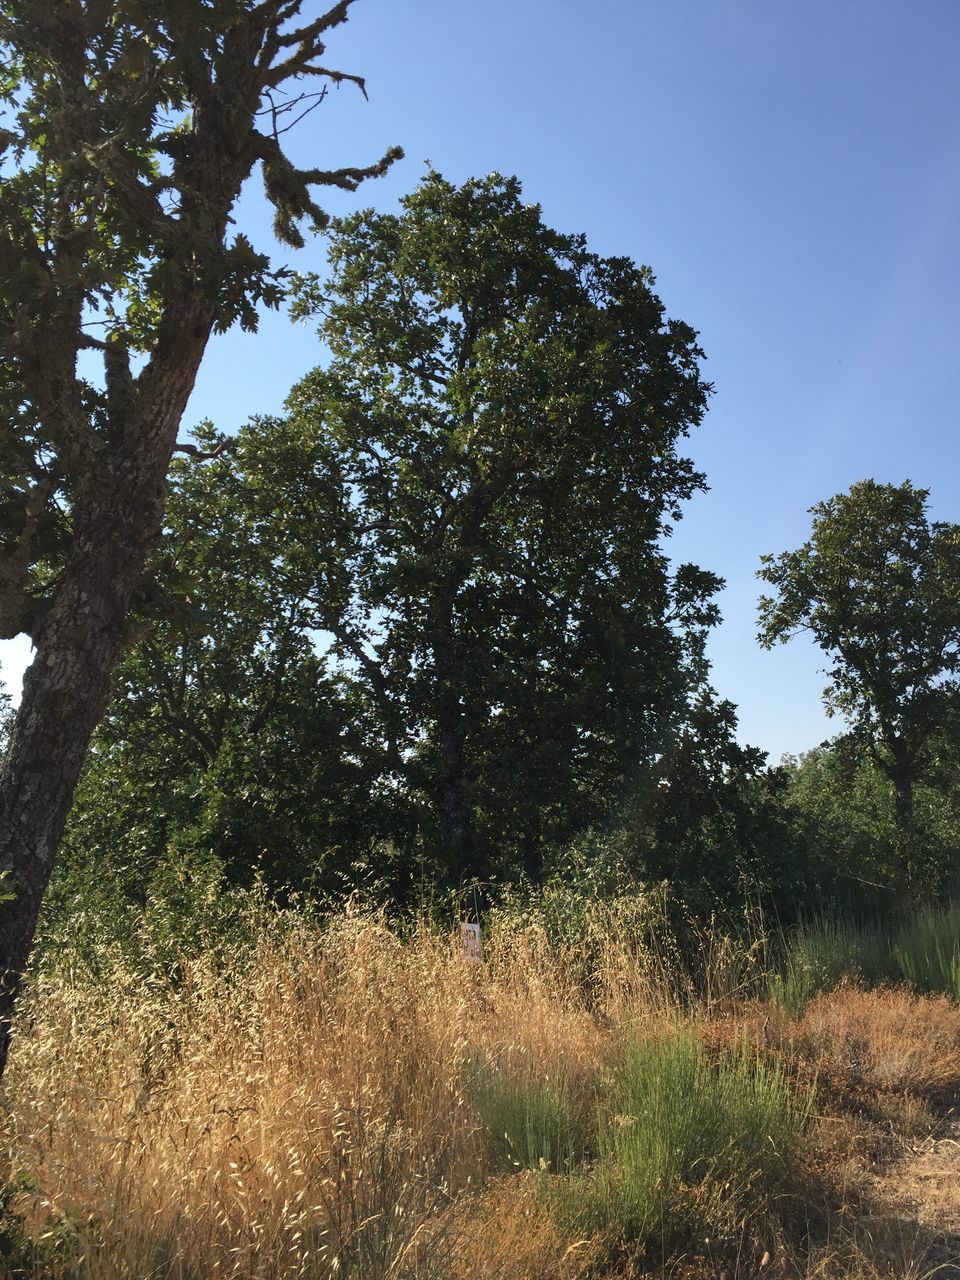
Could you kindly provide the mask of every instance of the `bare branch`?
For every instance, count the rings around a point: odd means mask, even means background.
[[[349,16],[349,9],[354,0],[339,0],[341,1],[311,23],[280,36],[278,41],[281,48],[296,45],[315,44],[319,36],[331,29],[346,22]]]
[[[212,460],[222,456],[230,444],[229,440],[225,439],[220,441],[216,447],[211,450],[203,450],[189,442],[177,442],[174,448],[175,452],[181,452],[200,462]]]
[[[274,101],[273,92],[269,89],[265,90],[269,105],[256,113],[257,118],[268,114],[271,119],[271,136],[276,140],[292,129],[311,113],[324,101],[329,91],[329,86],[324,85],[322,89],[313,93],[302,93],[279,104]],[[279,121],[305,102],[309,103],[293,120],[280,127]]]
[[[265,78],[265,83],[273,88],[291,78],[308,75],[324,77],[337,86],[344,82],[354,83],[366,99],[367,95],[364,78],[355,74],[342,72],[336,69],[313,65],[310,60],[318,55],[317,51],[309,49],[301,49],[297,54],[272,68]]]
[[[287,32],[283,30],[284,25],[299,14],[303,0],[290,0],[286,3],[281,3],[276,0],[268,0],[253,13],[262,21],[266,19],[267,31],[257,68],[263,78],[270,73],[273,60],[281,50],[298,45],[308,58],[319,56],[323,49],[318,37],[325,32],[347,21],[349,8],[353,0],[342,0],[312,22]]]

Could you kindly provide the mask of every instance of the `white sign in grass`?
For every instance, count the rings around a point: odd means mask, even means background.
[[[464,921],[461,926],[462,948],[462,953],[465,959],[478,962],[482,960],[482,949],[480,927],[479,923]]]

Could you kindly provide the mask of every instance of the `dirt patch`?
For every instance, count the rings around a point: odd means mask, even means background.
[[[960,1118],[954,1110],[941,1119],[933,1133],[923,1141],[908,1148],[878,1181],[877,1191],[900,1216],[908,1216],[915,1222],[919,1233],[929,1240],[928,1263],[941,1280],[960,1278]]]

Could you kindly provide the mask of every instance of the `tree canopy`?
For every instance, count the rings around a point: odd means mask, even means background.
[[[332,358],[293,390],[288,428],[305,432],[322,456],[328,509],[315,533],[318,549],[327,530],[327,565],[314,597],[320,625],[384,742],[390,774],[425,805],[419,823],[427,850],[450,879],[495,871],[501,859],[536,871],[541,848],[599,813],[635,771],[650,763],[684,710],[689,687],[698,678],[703,629],[716,618],[714,577],[687,564],[672,575],[661,543],[682,504],[704,481],[676,445],[701,420],[709,390],[700,373],[701,352],[691,327],[666,317],[647,268],[590,253],[582,236],[559,234],[543,224],[539,208],[524,203],[518,180],[494,175],[457,186],[431,172],[395,215],[361,212],[331,227],[330,279],[304,281],[298,291],[299,312],[316,318]]]
[[[814,518],[811,538],[796,551],[763,557],[759,576],[774,587],[777,594],[760,598],[760,642],[768,647],[806,630],[831,659],[825,699],[829,711],[839,711],[849,719],[853,733],[894,786],[897,817],[901,832],[901,876],[906,881],[921,874],[920,855],[913,838],[913,788],[924,769],[924,751],[933,736],[956,719],[960,686],[960,525],[929,520],[927,491],[905,482],[898,486],[867,480],[811,509]]]
[[[395,214],[361,213],[331,225],[329,279],[301,282],[298,311],[317,320],[331,359],[293,388],[284,418],[255,420],[240,431],[234,449],[205,468],[179,471],[172,506],[174,552],[159,576],[175,606],[123,668],[125,698],[111,715],[114,735],[144,736],[135,723],[163,726],[204,771],[224,748],[224,725],[242,734],[248,763],[262,752],[251,726],[276,725],[281,704],[314,721],[312,759],[329,792],[325,817],[307,800],[342,868],[378,845],[383,874],[420,870],[441,883],[538,874],[544,854],[605,815],[651,771],[684,723],[704,673],[704,631],[716,618],[716,577],[689,564],[672,571],[662,543],[682,505],[704,482],[677,444],[701,419],[709,391],[694,330],[666,317],[647,269],[590,253],[582,237],[557,234],[522,197],[518,181],[494,175],[457,187],[432,172]],[[322,838],[301,825],[301,851],[322,855]],[[282,879],[282,856],[274,850],[270,866]],[[268,675],[290,650],[283,675]]]

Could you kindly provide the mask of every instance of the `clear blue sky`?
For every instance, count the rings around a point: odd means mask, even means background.
[[[333,213],[370,203],[388,209],[419,180],[427,160],[454,181],[495,169],[518,174],[547,221],[563,231],[582,231],[600,253],[627,254],[652,267],[668,311],[699,329],[716,395],[690,450],[712,487],[692,502],[670,550],[720,573],[728,584],[721,601],[725,619],[710,645],[716,688],[740,706],[742,737],[778,755],[811,747],[840,727],[821,713],[820,654],[799,640],[768,655],[755,645],[758,556],[799,545],[809,528],[807,507],[865,477],[929,486],[934,516],[960,521],[957,390],[960,287],[960,7],[956,0],[631,0],[407,0],[358,0],[349,25],[330,36],[328,63],[367,76],[370,103],[344,86],[291,137],[298,159],[327,166],[368,162],[396,142],[408,158],[355,197],[325,193]],[[278,409],[292,382],[320,357],[311,331],[270,316],[256,339],[235,333],[213,342],[186,420],[208,416],[233,429],[253,412]],[[255,182],[245,194],[237,220],[269,241],[269,219]],[[281,256],[302,270],[323,264],[320,244]]]

